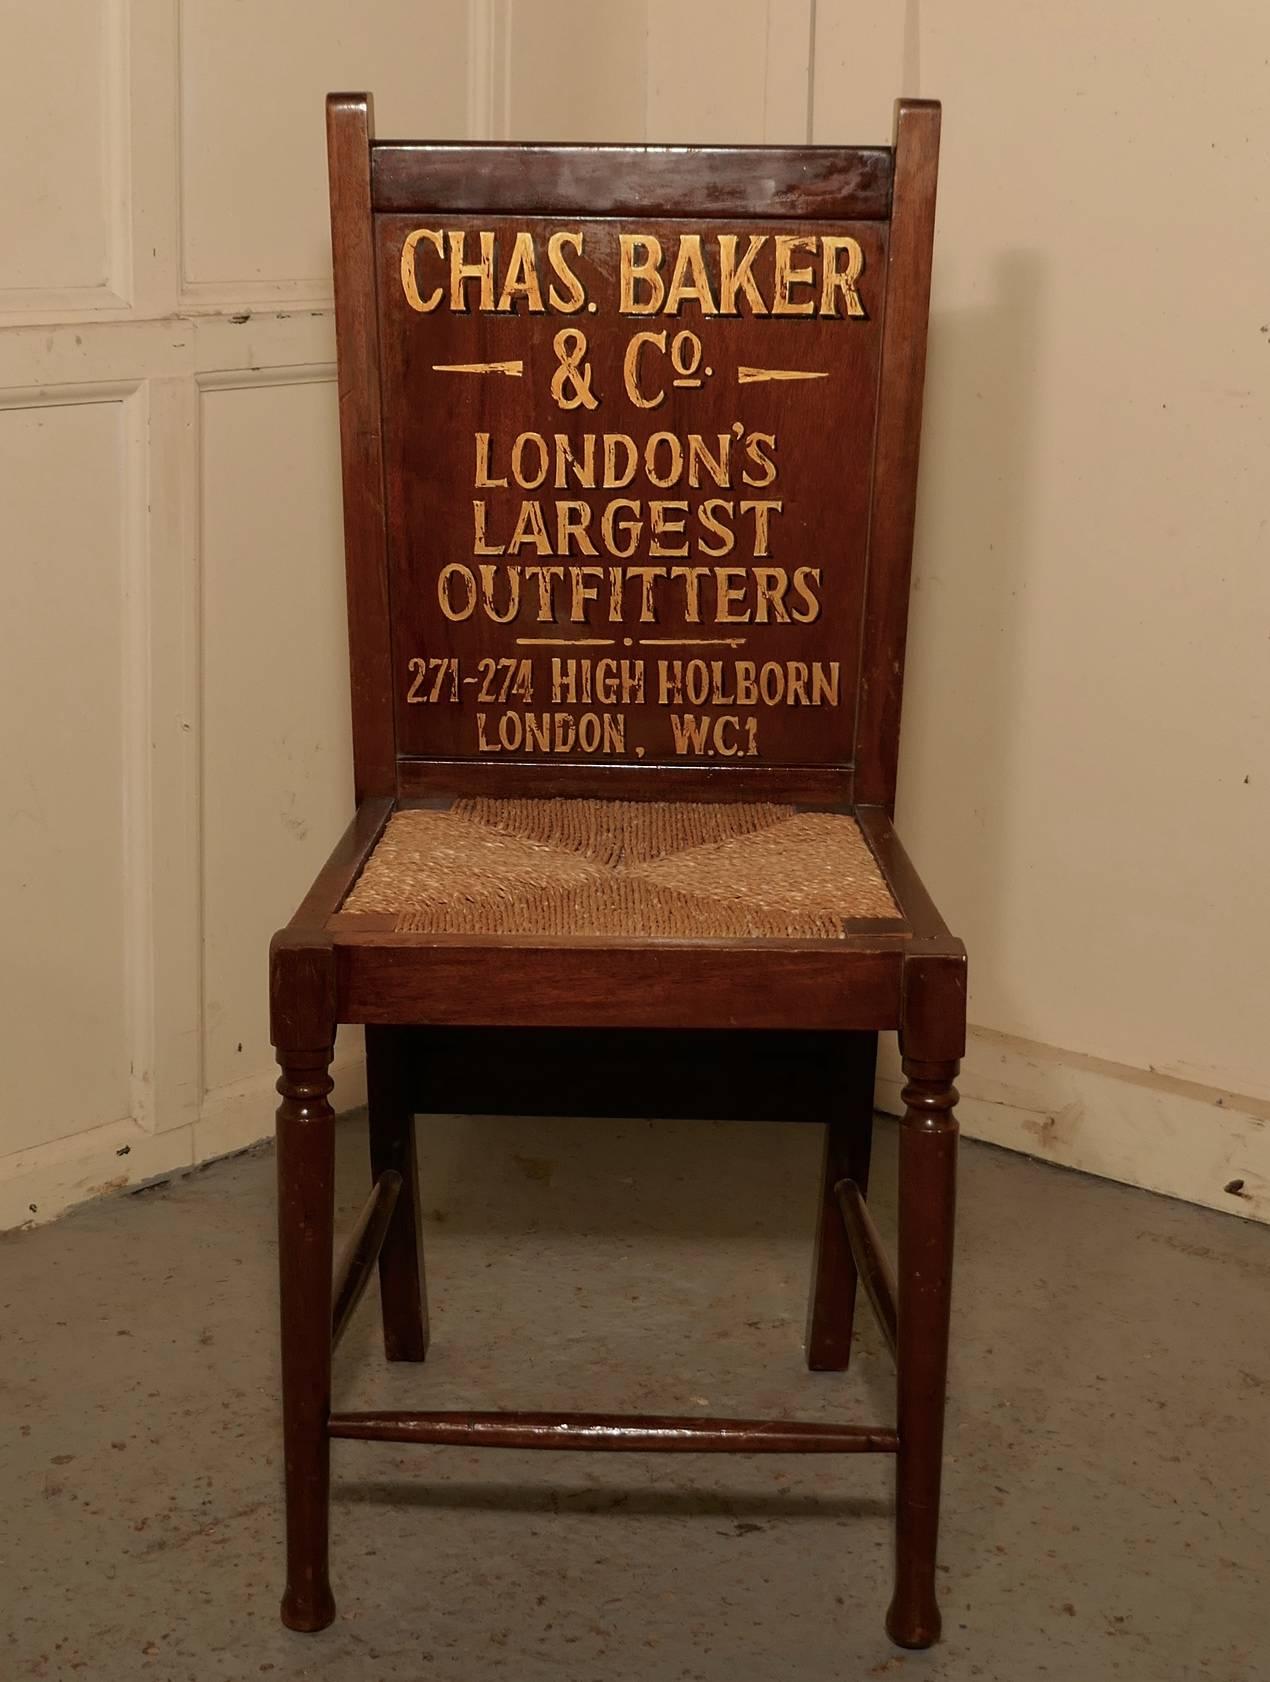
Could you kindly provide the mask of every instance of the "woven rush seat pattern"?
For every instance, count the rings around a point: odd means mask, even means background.
[[[900,914],[855,819],[845,814],[803,811],[776,803],[680,803],[551,798],[547,799],[459,799],[446,809],[412,809],[395,813],[340,911],[391,917],[400,933],[671,938],[846,938],[848,921],[900,918]]]

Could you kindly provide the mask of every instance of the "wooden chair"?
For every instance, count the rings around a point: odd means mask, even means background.
[[[886,1627],[897,1644],[922,1648],[938,1638],[935,1573],[953,1230],[958,1062],[964,1047],[965,962],[892,830],[934,216],[940,107],[900,101],[892,148],[634,148],[376,143],[366,95],[331,95],[328,119],[357,807],[351,826],[271,951],[272,1034],[281,1070],[277,1121],[287,1534],[286,1625],[314,1632],[335,1615],[326,1562],[332,1438],[516,1448],[893,1454],[897,1468],[895,1587]],[[805,1358],[817,1372],[847,1369],[858,1276],[898,1366],[895,1425],[537,1413],[331,1412],[331,1351],[377,1262],[388,1359],[422,1362],[428,1342],[413,1115],[433,1111],[754,1117],[826,1124]],[[373,1193],[333,1277],[332,1045],[338,1023],[365,1023]],[[897,1278],[890,1272],[866,1203],[876,1040],[898,1029],[904,1069]]]

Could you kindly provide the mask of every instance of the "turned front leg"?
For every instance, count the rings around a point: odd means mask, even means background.
[[[895,1591],[887,1617],[888,1634],[900,1646],[923,1649],[938,1639],[940,1629],[935,1578],[948,1350],[958,1128],[954,1113],[958,1095],[953,1082],[960,1064],[955,1061],[924,1061],[905,1057],[904,1117],[900,1137],[899,1168],[898,1329],[897,1367],[898,1427]]]
[[[282,1622],[296,1631],[319,1631],[332,1621],[335,1609],[328,1576],[329,1491],[329,1437],[332,1337],[332,1264],[334,1196],[334,1115],[328,1099],[333,1083],[328,1073],[333,1050],[279,1051],[281,1103],[277,1112],[277,1149],[281,1331],[287,1551],[287,1580],[281,1608]]]

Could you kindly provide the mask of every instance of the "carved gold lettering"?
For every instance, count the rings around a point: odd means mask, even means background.
[[[570,474],[578,485],[584,488],[594,488],[595,482],[596,434],[586,433],[581,441],[581,458],[574,454],[574,443],[565,435],[556,433],[554,437],[555,455],[555,468],[554,485],[556,489],[564,489]]]
[[[615,498],[605,505],[601,523],[603,540],[606,553],[624,559],[632,555],[638,545],[642,529],[642,521],[639,517],[640,503],[632,499]],[[620,513],[629,516],[619,522]]]
[[[716,621],[721,624],[748,623],[752,613],[746,602],[746,569],[739,567],[722,567],[714,569],[716,593]]]
[[[477,488],[505,488],[508,482],[506,478],[495,478],[491,476],[491,434],[478,431],[475,435],[476,457],[476,465],[474,483]]]
[[[753,570],[756,593],[755,614],[755,623],[762,624],[770,622],[788,623],[791,617],[784,604],[784,597],[789,585],[788,575],[784,569],[779,567],[759,567]]]
[[[668,577],[668,569],[661,567],[638,566],[626,569],[627,576],[637,578],[641,584],[639,618],[641,623],[651,623],[656,621],[656,612],[654,586],[658,580]]]
[[[730,526],[725,524],[715,511],[719,509],[731,517],[734,510],[734,502],[720,498],[710,498],[701,504],[698,513],[699,522],[706,530],[722,539],[719,545],[713,546],[702,539],[698,540],[701,552],[711,557],[720,557],[731,552],[735,546],[735,536]]]
[[[563,711],[534,713],[510,710],[499,713],[494,720],[482,709],[476,713],[477,750],[481,753],[539,753],[566,754],[577,750],[587,754],[622,755],[626,750],[626,723],[624,714],[585,712],[576,717]]]
[[[655,236],[620,233],[619,238],[619,310],[621,314],[643,315],[656,313],[665,298],[665,287],[660,274],[662,255],[661,243]],[[637,288],[640,284],[648,290],[641,296],[637,296]]]
[[[486,564],[478,568],[481,593],[481,605],[486,615],[496,623],[505,624],[515,619],[519,612],[521,592],[521,575],[518,569],[500,568]],[[495,605],[495,578],[500,571],[506,575],[507,603],[505,611],[499,612]]]
[[[546,440],[543,435],[535,432],[526,432],[518,435],[513,445],[511,455],[511,471],[517,485],[525,489],[535,489],[542,485],[547,476],[549,468],[549,454]],[[526,460],[527,452],[537,452],[537,466],[530,466]]]
[[[650,344],[664,352],[666,348],[667,332],[642,331],[633,335],[628,343],[623,362],[624,383],[628,399],[637,407],[643,409],[654,409],[665,399],[664,389],[659,389],[655,396],[646,396],[641,388],[639,376],[641,353],[645,344]]]
[[[766,242],[766,235],[751,235],[745,255],[738,264],[736,257],[738,235],[719,235],[720,273],[720,312],[725,315],[738,315],[737,298],[738,291],[743,291],[753,316],[766,316],[768,311],[752,273],[752,267],[756,256]]]
[[[412,231],[403,243],[401,259],[401,279],[406,298],[412,309],[424,313],[431,311],[439,305],[443,296],[443,289],[438,285],[425,301],[421,295],[418,286],[416,250],[420,241],[425,240],[435,248],[439,256],[444,257],[445,249],[441,231],[420,228]]]
[[[594,701],[605,707],[639,705],[645,701],[644,661],[603,657],[593,662],[588,658],[557,656],[551,660],[551,700],[556,704],[589,705]]]
[[[765,454],[762,445],[766,444],[773,453],[776,448],[776,435],[768,433],[753,432],[747,435],[744,448],[745,457],[758,471],[761,476],[756,476],[747,469],[743,470],[742,477],[746,484],[759,488],[763,488],[773,483],[776,477],[776,464],[773,456]]]
[[[459,563],[450,563],[443,568],[438,576],[438,597],[440,608],[447,619],[457,623],[470,618],[476,607],[478,597],[476,581],[469,568]],[[462,592],[462,598],[456,606],[452,586],[456,582]]]
[[[557,524],[555,553],[564,557],[573,553],[573,541],[577,541],[578,553],[593,556],[598,552],[588,530],[592,513],[590,505],[582,500],[558,499],[556,503]]]
[[[684,617],[687,622],[693,624],[701,622],[701,579],[710,577],[711,569],[703,566],[671,567],[670,573],[671,579],[682,579],[684,583]]]
[[[694,489],[701,485],[701,471],[703,467],[717,486],[725,488],[729,485],[729,465],[732,437],[729,433],[718,433],[718,456],[711,455],[702,436],[691,432],[687,438],[688,482]]]
[[[473,503],[474,519],[473,550],[475,555],[498,555],[505,552],[505,544],[490,545],[487,540],[487,508],[484,499],[475,499]]]
[[[761,499],[741,499],[740,506],[742,513],[754,512],[754,535],[752,552],[755,558],[766,558],[769,554],[769,517],[772,512],[782,512],[783,500]]]
[[[689,553],[689,546],[685,537],[681,543],[671,544],[666,542],[666,538],[683,537],[689,505],[686,501],[652,500],[649,505],[650,525],[649,555],[653,557],[673,557],[684,556]]]
[[[585,333],[573,328],[566,328],[555,334],[553,348],[559,362],[550,382],[550,393],[559,408],[570,410],[583,406],[588,409],[596,409],[598,402],[591,389],[592,368],[590,362],[585,360],[588,346]]]
[[[820,315],[836,316],[839,293],[845,301],[845,313],[848,317],[863,318],[865,311],[857,289],[857,283],[864,265],[863,251],[858,242],[850,236],[822,236],[822,288],[820,306]],[[838,252],[846,252],[848,265],[840,272],[837,267]]]
[[[523,499],[513,534],[507,546],[507,552],[514,555],[531,546],[539,556],[550,557],[553,553],[551,540],[547,532],[540,504],[536,499]]]
[[[639,458],[637,447],[629,435],[619,434],[604,434],[604,447],[603,484],[606,489],[623,488],[629,484],[637,471]],[[618,467],[618,448],[625,452],[625,466]]]
[[[586,619],[585,603],[598,600],[598,581],[604,577],[604,569],[599,566],[580,565],[569,568],[569,574],[571,589],[571,617],[576,624],[582,622]],[[587,581],[592,579],[596,580],[595,585]]]
[[[796,569],[793,576],[792,587],[795,594],[801,598],[805,607],[801,612],[796,608],[791,609],[791,618],[798,623],[810,623],[820,616],[821,606],[818,595],[812,590],[812,585],[819,587],[821,580],[821,569],[803,566]]]
[[[676,236],[668,247],[652,232],[618,231],[617,311],[626,317],[681,316],[694,305],[701,317],[778,316],[867,317],[859,286],[865,265],[864,247],[849,234],[723,233],[713,236],[714,254],[707,249],[707,236],[692,230]],[[585,250],[583,229],[554,229],[544,238],[523,228],[502,234],[492,229],[414,228],[404,237],[400,255],[400,280],[407,303],[417,313],[430,313],[447,304],[452,311],[573,315],[595,308],[575,265]],[[701,386],[702,345],[698,335],[685,327],[670,343],[669,354],[677,386]],[[640,389],[640,357],[652,345],[667,354],[664,337],[627,347],[627,394],[642,407],[656,405],[660,394]],[[771,246],[770,273],[760,276],[757,265]],[[567,407],[588,406],[580,384]]]
[[[546,313],[537,273],[533,240],[529,233],[521,231],[515,235],[511,255],[505,272],[497,306],[498,312],[509,312],[514,310],[516,298],[524,297],[530,314]]]
[[[664,305],[664,313],[674,316],[678,314],[684,301],[696,301],[703,315],[716,315],[718,308],[712,293],[701,246],[701,236],[696,233],[686,233],[680,238],[676,259]]]
[[[795,301],[791,296],[793,287],[815,285],[815,272],[809,267],[792,267],[795,251],[815,251],[817,242],[814,238],[800,235],[775,235],[775,285],[772,309],[772,315],[813,315],[817,306],[814,299]]]
[[[537,618],[539,622],[554,622],[555,616],[554,584],[564,579],[564,568],[560,566],[541,566],[534,564],[527,564],[524,569],[526,578],[533,581],[538,591],[538,607]]]
[[[576,255],[582,255],[584,246],[583,231],[559,231],[551,235],[548,241],[548,258],[551,268],[566,290],[562,293],[549,282],[548,295],[552,308],[561,313],[573,313],[583,308],[587,301],[585,291],[565,256],[565,248],[572,248]]]
[[[483,312],[492,311],[494,306],[494,272],[495,238],[493,231],[485,230],[479,233],[480,258],[474,263],[464,263],[465,233],[461,230],[449,232],[450,278],[450,307],[452,311],[463,313],[469,310],[465,291],[470,280],[476,280],[479,285],[479,302],[477,308]]]
[[[658,488],[670,488],[677,483],[683,472],[684,456],[683,446],[675,434],[663,431],[652,434],[645,445],[644,455],[645,473],[650,482]],[[666,458],[664,467],[659,464],[659,454]]]
[[[812,705],[824,705],[837,706],[839,699],[839,681],[840,663],[836,661],[825,663],[817,661],[812,663]]]

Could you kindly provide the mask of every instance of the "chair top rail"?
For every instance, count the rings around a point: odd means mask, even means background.
[[[410,212],[425,206],[435,211],[588,216],[730,216],[763,219],[798,217],[875,220],[890,216],[894,153],[883,147],[664,146],[520,144],[383,141],[371,146],[371,203],[376,212]]]

